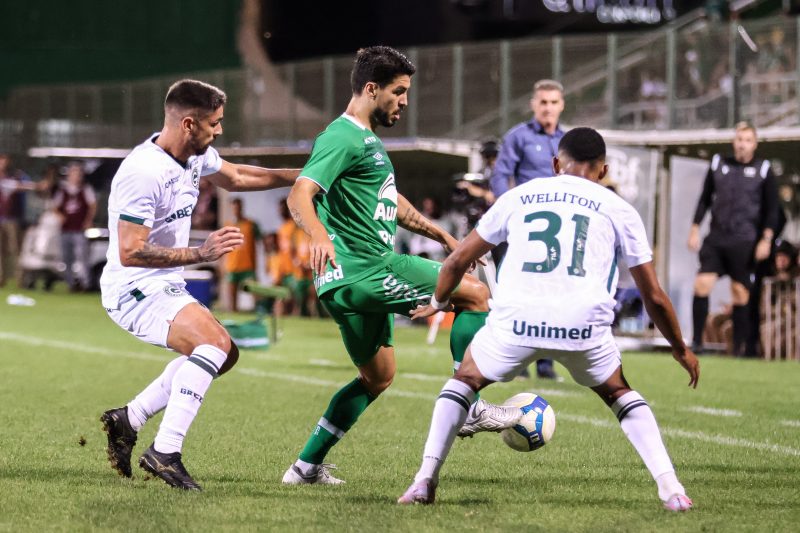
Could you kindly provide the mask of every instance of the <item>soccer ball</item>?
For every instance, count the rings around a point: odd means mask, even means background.
[[[516,451],[527,452],[540,448],[550,441],[556,426],[556,417],[553,409],[545,399],[533,393],[520,393],[508,399],[504,404],[517,406],[525,413],[518,423],[513,427],[504,430],[500,433],[503,441],[510,447]]]

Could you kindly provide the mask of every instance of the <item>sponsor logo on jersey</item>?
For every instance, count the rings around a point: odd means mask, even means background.
[[[199,188],[200,172],[198,167],[194,167],[192,170],[191,180],[192,184],[195,188]]]
[[[375,163],[376,166],[382,166],[386,164],[383,160],[384,156],[379,152],[376,152],[372,157],[376,160]]]
[[[324,285],[331,282],[335,280],[341,280],[345,278],[344,273],[341,265],[333,270],[328,271],[314,278],[314,286],[318,289]]]
[[[165,183],[165,188],[168,188],[174,184],[179,180],[180,176],[176,176],[172,178]]]
[[[167,295],[172,296],[181,296],[184,292],[179,288],[172,286],[166,286],[165,288],[164,286],[164,291]]]
[[[572,340],[585,339],[590,339],[592,334],[592,326],[590,325],[584,328],[571,328],[549,325],[544,321],[539,325],[529,325],[523,320],[518,322],[515,318],[512,330],[515,335],[539,338],[556,339],[568,339]]]
[[[420,295],[418,289],[411,286],[407,283],[397,279],[391,273],[383,280],[382,285],[385,291],[384,295],[394,297],[408,301],[414,301],[423,298],[430,298],[430,295]]]
[[[752,178],[756,176],[756,168],[754,167],[746,167],[743,169],[743,173],[745,177]]]
[[[189,205],[176,211],[168,216],[165,220],[166,223],[170,223],[178,219],[190,217],[193,211],[193,205]]]
[[[376,142],[377,140],[378,139],[374,136],[370,136],[365,138],[364,139],[364,143],[365,145],[369,145]]]
[[[397,214],[397,191],[395,183],[394,174],[390,173],[379,190],[378,195],[378,202],[373,216],[373,220],[395,221]]]

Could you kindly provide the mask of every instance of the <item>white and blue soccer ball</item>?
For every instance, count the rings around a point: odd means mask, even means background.
[[[517,451],[526,452],[532,451],[540,448],[550,441],[556,426],[556,417],[553,409],[545,399],[533,393],[520,393],[506,400],[503,405],[511,405],[519,407],[525,413],[520,420],[514,427],[506,429],[501,432],[502,439],[508,446]]]

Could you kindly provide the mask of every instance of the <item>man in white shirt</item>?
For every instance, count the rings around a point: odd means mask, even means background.
[[[181,273],[184,265],[214,261],[242,244],[243,238],[238,228],[228,226],[212,232],[201,247],[188,247],[192,212],[197,202],[200,180],[205,179],[229,191],[263,190],[292,185],[299,169],[269,169],[226,162],[210,144],[221,134],[226,95],[218,88],[196,80],[181,80],[171,86],[165,100],[165,119],[163,129],[138,146],[125,158],[112,182],[109,200],[109,246],[106,265],[101,278],[102,302],[112,320],[124,329],[147,342],[182,354],[168,364],[162,374],[124,407],[108,410],[101,417],[108,439],[108,456],[112,467],[125,477],[131,477],[131,454],[138,432],[147,420],[163,409],[165,413],[154,442],[140,458],[139,466],[174,487],[189,490],[201,490],[183,466],[181,452],[183,440],[213,379],[229,370],[238,360],[238,350],[226,331],[208,310],[187,293]]]
[[[475,336],[459,369],[443,388],[435,406],[422,464],[414,482],[397,503],[434,503],[439,472],[477,391],[496,381],[510,381],[533,360],[549,356],[563,364],[578,383],[591,388],[610,407],[655,480],[665,508],[672,511],[686,511],[693,505],[677,478],[650,407],[638,393],[631,389],[622,372],[621,357],[611,332],[618,258],[624,258],[642,295],[647,311],[672,347],[673,357],[689,372],[691,386],[696,387],[699,376],[698,360],[684,342],[672,305],[657,280],[643,224],[637,212],[618,196],[596,183],[606,174],[604,140],[591,128],[575,128],[563,136],[553,163],[557,176],[524,183],[500,197],[475,228],[443,264],[432,301],[412,314],[423,318],[448,307],[449,297],[471,262],[505,240],[509,243],[486,324]]]

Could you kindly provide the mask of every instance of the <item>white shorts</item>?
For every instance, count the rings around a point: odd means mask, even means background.
[[[621,357],[618,347],[612,339],[605,343],[591,349],[576,351],[557,350],[548,348],[538,348],[509,344],[497,338],[492,332],[490,326],[485,325],[476,334],[470,346],[472,357],[483,376],[493,381],[507,382],[511,380],[530,364],[538,359],[546,358],[555,360],[564,365],[577,383],[589,387],[593,387],[604,383],[621,364]]]
[[[171,323],[180,310],[189,304],[199,302],[185,290],[185,283],[154,279],[152,280],[142,280],[133,284],[135,286],[121,298],[118,309],[106,309],[107,313],[115,323],[141,340],[160,347],[167,347],[167,340]]]

